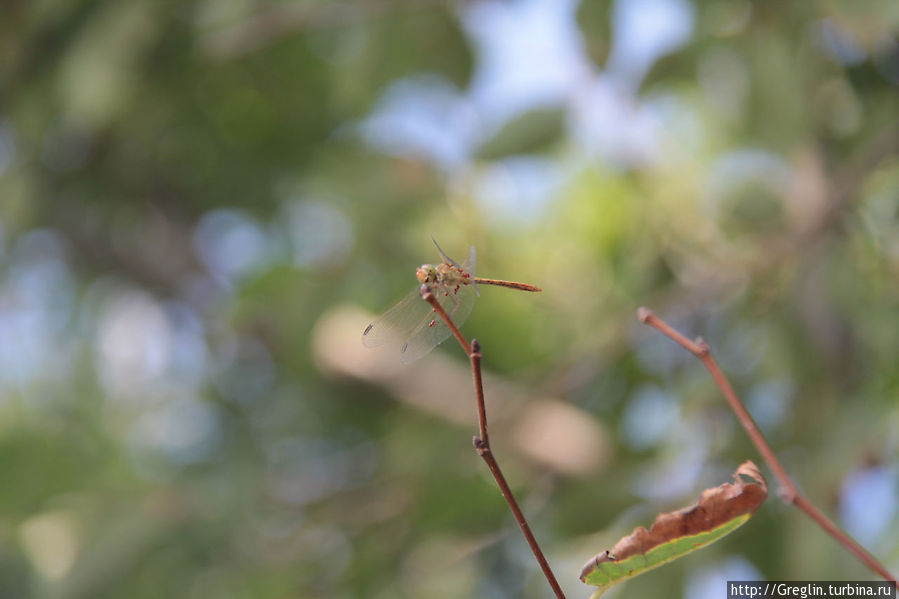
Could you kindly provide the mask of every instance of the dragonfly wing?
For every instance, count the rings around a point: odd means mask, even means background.
[[[430,306],[422,301],[429,309],[426,319],[418,328],[414,330],[403,343],[400,349],[402,362],[410,363],[425,355],[451,335],[451,331],[439,316],[430,310]],[[466,320],[470,313],[476,296],[475,291],[471,285],[463,285],[456,293],[450,292],[446,293],[435,291],[439,302],[457,327]]]
[[[468,247],[468,256],[462,264],[462,272],[466,272],[472,276],[474,276],[474,246]]]
[[[457,263],[446,255],[437,243],[435,239],[432,236],[432,241],[436,247],[440,255],[443,262],[449,264],[453,266],[460,267]]]
[[[405,342],[422,323],[429,319],[432,312],[431,306],[422,300],[418,286],[399,302],[371,323],[363,332],[362,341],[366,347],[375,347],[387,344],[395,344],[400,345]]]
[[[461,267],[462,271],[470,276],[471,284],[474,288],[475,294],[479,296],[479,291],[475,282],[475,250],[474,246],[470,246],[469,255]]]

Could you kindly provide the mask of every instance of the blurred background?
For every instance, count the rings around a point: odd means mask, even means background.
[[[698,361],[635,319],[635,308],[646,304],[689,336],[703,335],[800,489],[893,571],[899,572],[899,33],[896,1],[838,2],[486,0],[482,1],[17,0],[0,8],[0,598],[543,598],[552,596],[472,443],[476,422],[468,362],[452,340],[411,366],[400,364],[396,348],[362,348],[364,325],[415,286],[415,267],[439,259],[430,236],[460,262],[475,245],[480,275],[539,284],[541,295],[485,288],[462,332],[482,342],[493,447],[569,598],[591,595],[577,579],[581,564],[657,514],[692,503],[703,488],[727,481],[740,461],[759,458]],[[751,522],[715,545],[620,587],[614,597],[723,597],[725,579],[876,579],[803,515],[779,502],[770,470],[763,468],[773,492]]]

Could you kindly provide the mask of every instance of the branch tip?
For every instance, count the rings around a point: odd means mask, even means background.
[[[794,505],[796,500],[797,495],[795,491],[785,487],[781,486],[778,490],[777,494],[780,500],[789,505]]]
[[[710,346],[706,342],[701,336],[697,336],[694,341],[694,345],[695,344],[699,352],[700,357],[704,356],[708,356],[711,352]]]
[[[480,344],[477,339],[472,339],[471,345],[471,349],[472,353],[479,354],[481,353],[481,348]]]
[[[641,322],[646,323],[653,317],[653,312],[648,308],[640,306],[637,311],[637,317]]]

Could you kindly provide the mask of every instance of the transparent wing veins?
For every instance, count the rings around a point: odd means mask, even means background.
[[[401,300],[372,322],[365,330],[362,338],[363,344],[367,347],[375,347],[387,344],[404,342],[416,329],[419,324],[427,318],[431,312],[431,307],[421,299],[419,289],[417,286]]]
[[[422,300],[419,300],[429,309],[424,320],[410,334],[400,347],[401,361],[405,363],[410,363],[425,355],[451,335],[451,331],[439,316],[432,311],[429,305]],[[466,285],[460,288],[457,293],[445,293],[437,289],[438,301],[450,317],[454,324],[458,327],[466,320],[470,313],[476,296],[473,287]]]

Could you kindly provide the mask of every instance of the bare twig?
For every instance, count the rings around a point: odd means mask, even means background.
[[[802,511],[855,556],[871,570],[886,580],[895,582],[896,578],[869,553],[813,506],[795,487],[751,417],[748,413],[714,359],[707,344],[701,338],[694,341],[688,339],[646,308],[640,307],[637,314],[640,321],[658,330],[700,359],[723,394],[743,427],[782,487],[780,494],[785,501],[795,506]]]
[[[471,362],[473,379],[476,392],[480,441],[489,448],[489,439],[487,429],[487,424],[486,409],[484,397],[481,364],[482,355],[478,341],[473,338],[471,345],[469,356]]]
[[[506,480],[491,450],[488,439],[486,409],[483,387],[480,344],[473,338],[470,346],[427,285],[422,285],[420,291],[423,299],[428,302],[450,330],[468,356],[471,363],[476,396],[479,430],[479,436],[473,437],[473,444],[479,455],[485,462],[501,492],[557,599],[565,599],[564,595]]]

